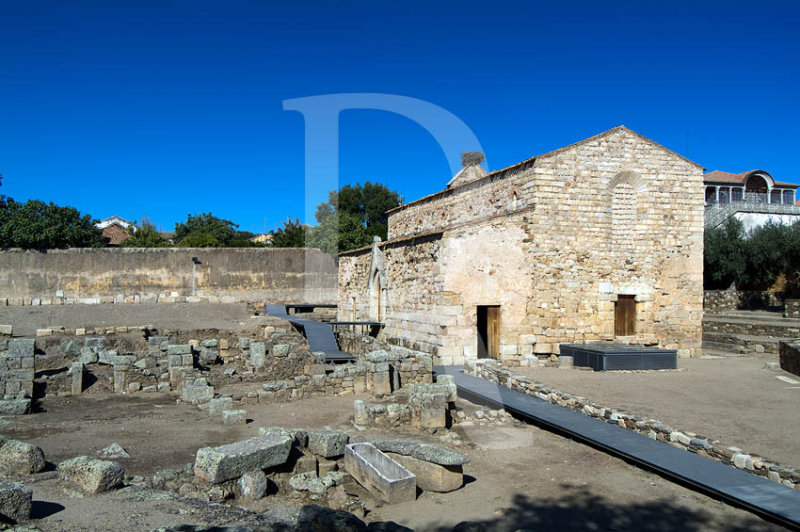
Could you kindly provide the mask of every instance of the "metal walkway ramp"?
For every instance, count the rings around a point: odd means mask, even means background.
[[[267,314],[271,316],[283,319],[299,327],[306,338],[308,342],[312,352],[324,352],[326,362],[338,362],[355,361],[356,357],[340,351],[331,324],[308,319],[297,318],[288,314],[284,305],[266,305],[265,309]]]
[[[500,407],[535,424],[593,446],[694,488],[792,528],[800,528],[800,491],[779,484],[721,463],[646,437],[629,430],[587,416],[490,382],[464,374],[461,367],[449,366],[438,366],[433,369],[436,374],[453,375],[459,396],[477,403]]]

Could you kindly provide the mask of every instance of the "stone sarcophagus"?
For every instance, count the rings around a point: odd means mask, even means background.
[[[346,446],[345,455],[345,469],[363,486],[377,497],[390,504],[416,500],[416,476],[394,460],[383,453],[370,443],[355,443]]]

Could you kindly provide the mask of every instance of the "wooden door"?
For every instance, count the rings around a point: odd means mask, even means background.
[[[636,307],[635,296],[631,295],[619,295],[615,307],[615,336],[630,336],[635,334],[636,312]]]
[[[499,358],[500,332],[500,306],[492,306],[487,308],[487,348],[489,357],[496,359]]]
[[[500,306],[478,306],[476,310],[477,318],[477,350],[478,358],[499,358],[500,330]]]

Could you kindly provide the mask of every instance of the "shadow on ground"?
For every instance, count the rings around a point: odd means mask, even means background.
[[[506,509],[503,514],[490,519],[460,523],[455,528],[448,526],[435,528],[435,532],[485,532],[527,530],[636,531],[655,532],[680,530],[684,532],[714,530],[722,530],[730,532],[741,532],[757,530],[778,530],[778,526],[766,522],[754,516],[747,516],[735,522],[725,521],[707,512],[691,510],[682,505],[675,499],[665,499],[653,502],[630,504],[620,504],[581,488],[565,486],[573,491],[568,495],[555,498],[537,499],[521,494],[516,495],[510,508]]]
[[[55,514],[65,509],[65,507],[61,504],[44,501],[37,501],[32,501],[31,519],[42,519]]]

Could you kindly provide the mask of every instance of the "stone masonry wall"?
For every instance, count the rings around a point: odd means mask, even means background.
[[[791,342],[780,342],[779,351],[779,362],[781,369],[790,373],[800,376],[800,341],[795,341]]]
[[[558,352],[559,343],[615,340],[678,349],[681,356],[689,356],[700,349],[702,309],[703,195],[702,168],[622,127],[609,132],[490,175],[478,181],[413,202],[391,212],[389,221],[391,238],[443,231],[437,250],[423,259],[415,240],[391,241],[380,246],[385,256],[388,297],[385,336],[392,343],[404,341],[438,356],[441,362],[458,364],[477,355],[477,305],[501,305],[500,357],[510,358]],[[371,258],[367,251],[340,259],[340,312],[351,302],[341,297],[350,285],[366,292]],[[634,335],[618,339],[614,334],[614,308],[619,295],[635,296],[637,317]],[[418,277],[432,275],[421,287]],[[357,308],[363,299],[352,292]]]
[[[125,297],[156,300],[160,294],[184,297],[192,295],[192,257],[197,257],[202,263],[196,266],[196,292],[207,297],[229,297],[245,301],[269,301],[273,303],[336,303],[336,270],[335,260],[330,255],[314,249],[228,248],[107,248],[36,251],[10,250],[0,252],[0,303],[32,303],[34,299],[55,303],[86,301],[99,303],[98,298]]]
[[[382,295],[385,305],[383,321],[385,325],[380,334],[380,338],[409,349],[434,354],[442,345],[444,327],[454,322],[454,318],[441,310],[441,300],[447,296],[443,292],[441,269],[438,259],[441,245],[439,234],[398,244],[386,243],[379,245],[384,257],[385,273],[388,283]],[[378,317],[371,314],[370,303],[369,272],[371,261],[369,250],[340,255],[339,284],[340,301],[338,320],[343,321],[375,321]]]
[[[784,302],[782,298],[782,294],[768,291],[747,291],[725,290],[706,290],[704,293],[704,312],[708,314],[729,312],[741,309],[759,309],[782,306]]]

